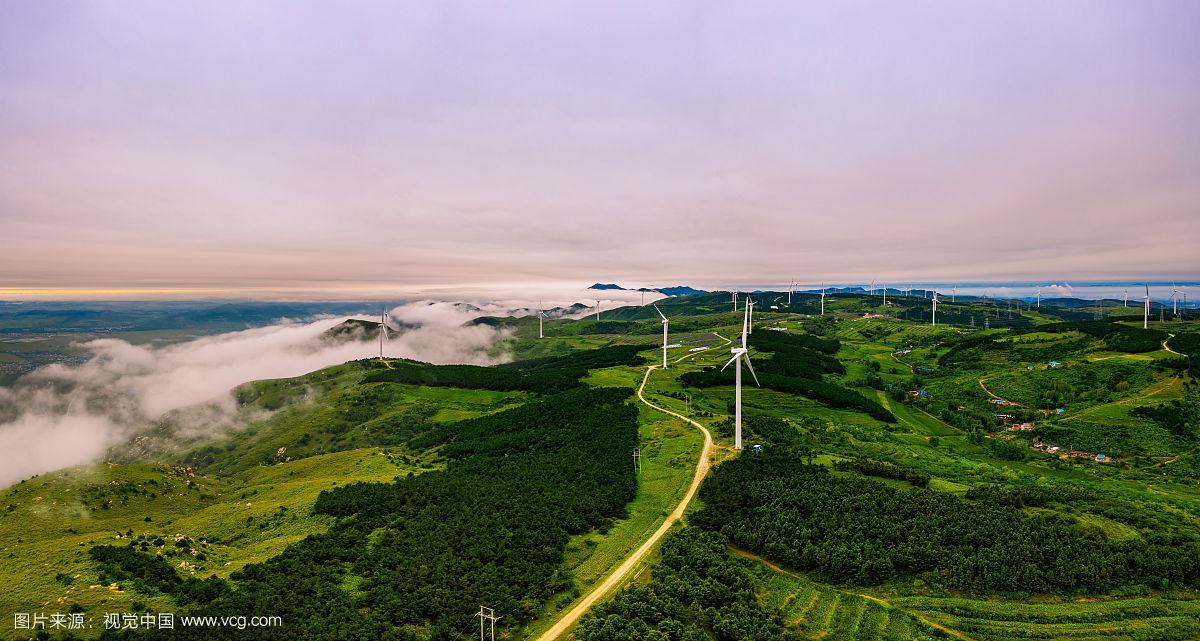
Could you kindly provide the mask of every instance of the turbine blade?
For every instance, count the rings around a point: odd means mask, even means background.
[[[744,357],[745,363],[755,382],[756,386],[761,386],[759,382],[752,366],[750,358],[747,353],[743,353],[742,356]]]
[[[652,304],[652,305],[658,314],[659,314],[663,321],[667,321],[667,318],[655,304]]]
[[[735,362],[740,354],[734,354],[730,360],[726,362],[724,366],[719,370],[723,372],[729,365]]]

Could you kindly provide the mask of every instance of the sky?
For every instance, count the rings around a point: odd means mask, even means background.
[[[529,283],[727,286],[738,283],[1096,279],[1194,280],[1200,276],[1200,98],[1200,3],[1185,1],[641,2],[118,2],[0,0],[0,298],[93,294],[350,296],[508,287]]]

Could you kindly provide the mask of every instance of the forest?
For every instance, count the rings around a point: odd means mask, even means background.
[[[433,365],[414,361],[392,360],[383,363],[372,360],[360,362],[373,369],[363,377],[363,383],[384,382],[441,387],[503,391],[525,391],[543,393],[559,392],[580,385],[579,378],[586,375],[590,368],[638,364],[643,360],[637,354],[646,346],[630,345],[618,345],[583,351],[563,356],[511,364],[507,367],[488,367],[469,365]]]
[[[701,489],[702,509],[691,519],[694,525],[724,534],[733,545],[761,554],[789,568],[813,572],[835,583],[876,585],[899,577],[919,577],[932,585],[978,593],[1105,592],[1135,584],[1157,587],[1196,587],[1200,582],[1200,540],[1195,533],[1163,534],[1112,542],[1099,529],[1079,527],[1068,515],[1027,515],[1011,503],[966,500],[948,493],[922,489],[901,490],[860,475],[832,472],[821,466],[807,465],[785,448],[775,447],[755,456],[741,457],[718,466]]]
[[[166,575],[160,564],[135,558],[149,553],[120,548],[120,552],[102,549],[92,552],[111,572],[120,571],[176,598],[192,614],[281,615],[286,626],[255,631],[263,639],[411,639],[418,628],[433,639],[449,639],[472,629],[479,604],[489,604],[513,626],[532,619],[545,599],[572,586],[572,578],[560,569],[568,536],[604,526],[621,515],[637,489],[628,457],[637,442],[637,410],[627,402],[632,390],[621,388],[579,388],[533,400],[520,407],[436,428],[419,436],[429,446],[441,445],[447,460],[445,469],[397,479],[392,483],[355,483],[321,493],[313,511],[338,518],[325,534],[312,535],[262,564],[253,564],[211,585],[197,587]],[[237,630],[181,630],[106,633],[109,638],[240,638]]]
[[[783,641],[802,638],[786,628],[776,614],[767,612],[757,600],[754,581],[741,562],[729,554],[724,541],[720,535],[689,527],[669,535],[662,544],[660,561],[649,584],[628,587],[587,614],[580,622],[574,634],[577,641],[702,641],[713,639],[720,641]]]

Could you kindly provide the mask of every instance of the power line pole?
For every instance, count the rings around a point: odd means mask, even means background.
[[[640,473],[641,467],[641,460],[640,449],[635,447],[632,454],[633,460],[633,465],[635,474]]]
[[[480,641],[485,641],[485,620],[490,623],[489,632],[490,641],[495,641],[494,628],[495,622],[503,618],[495,615],[494,609],[480,605],[480,611],[476,616],[480,618]]]

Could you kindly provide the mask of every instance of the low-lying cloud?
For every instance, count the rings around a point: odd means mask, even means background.
[[[251,380],[292,377],[335,364],[377,355],[379,347],[374,341],[326,341],[320,337],[345,319],[338,317],[303,323],[291,322],[206,337],[163,347],[136,345],[117,339],[96,339],[80,345],[92,355],[82,366],[50,365],[25,376],[10,389],[0,388],[0,488],[39,473],[98,460],[112,446],[118,445],[169,414],[180,438],[192,438],[234,427],[239,419],[232,389]],[[395,328],[384,346],[385,355],[438,363],[492,364],[508,357],[493,352],[497,341],[507,334],[488,325],[468,325],[472,318],[508,311],[496,306],[476,307],[450,303],[424,301],[402,305],[388,312]]]

